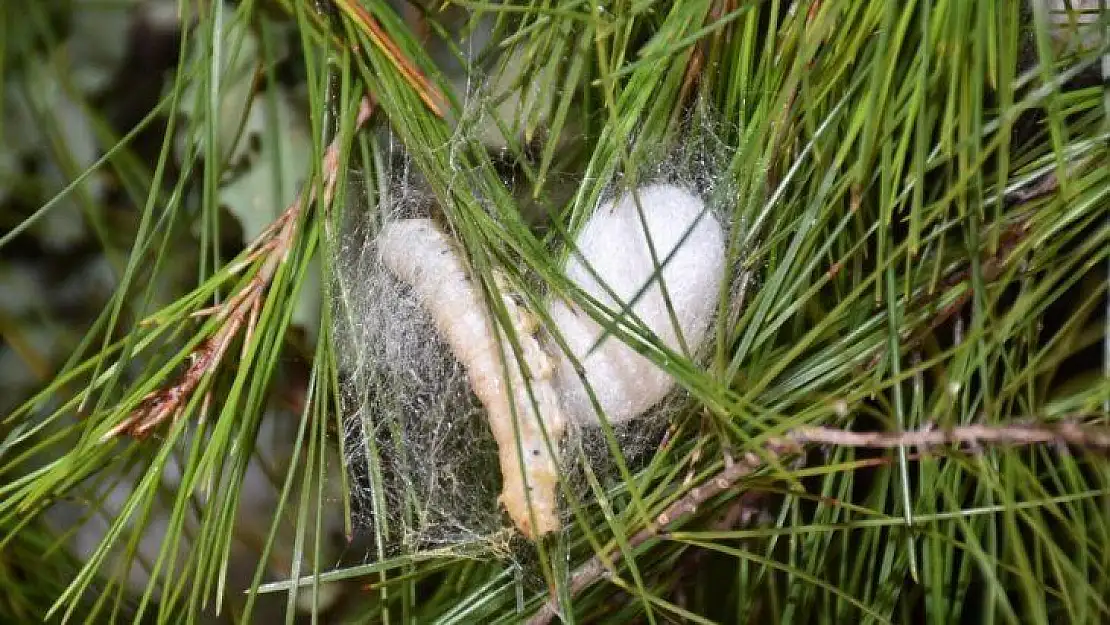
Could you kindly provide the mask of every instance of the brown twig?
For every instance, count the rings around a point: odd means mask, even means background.
[[[691,489],[655,517],[654,521],[628,539],[629,549],[635,549],[654,538],[664,537],[683,520],[696,513],[702,504],[735,487],[738,482],[773,461],[801,454],[805,446],[815,444],[862,448],[886,449],[904,446],[926,448],[960,445],[979,451],[987,445],[1002,446],[1025,446],[1042,443],[1061,443],[1110,453],[1110,428],[1103,426],[1086,426],[1071,422],[1046,424],[1014,424],[998,426],[970,425],[951,428],[901,432],[854,432],[828,427],[804,427],[791,431],[788,435],[770,440],[762,448],[762,455],[750,452],[702,484]],[[569,587],[571,597],[575,596],[606,576],[615,574],[615,567],[623,555],[616,549],[595,556],[572,572]],[[559,613],[558,599],[553,596],[527,621],[531,625],[544,625],[551,622]]]
[[[948,429],[934,429],[905,432],[854,432],[826,427],[807,427],[794,430],[788,440],[799,445],[820,444],[878,449],[902,447],[931,447],[961,445],[1024,446],[1042,443],[1064,443],[1102,452],[1110,451],[1110,428],[1102,426],[1084,426],[1074,422],[1062,422],[1049,424],[1011,424],[1003,426],[974,425],[960,426]]]
[[[193,316],[214,314],[219,325],[214,334],[201,342],[190,354],[188,368],[174,385],[156,390],[144,397],[130,414],[107,432],[100,440],[105,441],[126,434],[142,439],[163,422],[175,420],[179,416],[201,383],[218,369],[228,349],[245,326],[245,344],[249,343],[254,332],[267,288],[294,246],[300,218],[306,207],[311,205],[316,198],[316,187],[312,184],[294,200],[279,217],[248,246],[243,260],[234,268],[238,271],[255,262],[261,262],[259,270],[245,287],[222,304],[195,312]],[[325,150],[323,161],[323,203],[326,207],[332,201],[340,167],[340,139],[338,135]],[[361,101],[355,124],[356,131],[364,125],[372,113],[372,101],[367,97]]]

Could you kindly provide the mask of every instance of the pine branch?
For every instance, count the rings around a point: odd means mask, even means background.
[[[227,350],[239,333],[245,328],[244,346],[248,345],[255,329],[266,291],[278,269],[286,261],[295,242],[302,213],[316,200],[316,185],[310,185],[285,210],[281,215],[248,246],[246,257],[232,269],[236,274],[255,262],[261,262],[261,267],[245,288],[220,305],[193,313],[193,317],[212,314],[222,323],[216,333],[198,345],[190,356],[190,364],[176,384],[154,391],[142,400],[137,408],[102,437],[103,441],[125,434],[141,439],[165,421],[175,421],[203,380],[214,375],[222,362]],[[331,205],[340,169],[341,136],[336,136],[325,150],[322,164],[323,180],[323,206]],[[369,96],[361,101],[354,129],[358,131],[370,117],[373,107]],[[205,404],[210,402],[210,392],[205,398]]]
[[[1110,452],[1110,426],[1084,426],[1073,422],[1048,424],[1014,424],[994,426],[973,425],[905,432],[856,432],[821,426],[797,428],[784,437],[772,439],[763,446],[761,454],[747,452],[741,460],[732,462],[716,475],[692,489],[657,515],[653,523],[642,529],[628,539],[628,549],[634,549],[657,537],[664,537],[684,519],[696,513],[702,504],[734,488],[739,481],[771,463],[789,457],[798,457],[808,445],[832,445],[855,448],[887,449],[901,447],[965,446],[976,451],[982,451],[988,446],[1025,446],[1037,444],[1067,444],[1103,453]],[[621,557],[621,550],[614,549],[608,554],[596,555],[573,572],[570,579],[571,596],[576,596],[604,577],[616,574],[616,565]],[[552,596],[528,621],[529,625],[545,625],[559,614],[558,597]]]

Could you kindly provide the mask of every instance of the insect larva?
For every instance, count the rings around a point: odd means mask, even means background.
[[[485,409],[498,450],[503,482],[500,500],[516,526],[526,537],[536,538],[559,528],[557,498],[559,459],[548,450],[541,427],[545,429],[553,449],[557,449],[565,430],[565,419],[551,379],[554,365],[535,337],[536,321],[507,295],[501,297],[520,347],[523,363],[517,363],[505,332],[498,341],[483,297],[468,276],[460,256],[447,236],[429,219],[405,219],[386,224],[378,238],[379,252],[384,265],[400,280],[411,286],[417,299],[430,314],[437,330],[466,371],[469,383]],[[536,413],[521,370],[528,371],[531,390],[540,412]]]

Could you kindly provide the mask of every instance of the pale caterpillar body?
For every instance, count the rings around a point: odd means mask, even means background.
[[[556,452],[565,430],[565,421],[556,392],[552,385],[553,363],[536,338],[537,322],[509,296],[501,297],[521,349],[523,365],[515,360],[509,338],[502,332],[500,342],[494,336],[495,323],[490,317],[480,291],[468,276],[462,261],[447,235],[427,219],[403,219],[386,224],[378,238],[381,261],[396,277],[410,286],[423,307],[429,312],[437,330],[466,371],[472,389],[485,408],[498,451],[503,483],[500,501],[519,530],[531,539],[559,529],[557,494],[559,468],[557,455],[550,453],[541,428],[541,419],[552,447]],[[530,374],[529,387],[525,384],[522,368]],[[540,414],[533,407],[533,395]],[[517,430],[521,445],[518,453]]]
[[[608,419],[615,424],[633,419],[663,399],[675,385],[669,374],[613,336],[604,338],[604,329],[576,306],[557,299],[549,305],[553,329],[567,342],[568,353],[552,346],[554,357],[539,343],[537,321],[507,294],[497,273],[493,275],[520,348],[521,362],[516,359],[506,333],[497,334],[481,292],[468,275],[462,259],[449,237],[429,219],[401,219],[386,224],[377,238],[380,257],[387,270],[409,286],[451,351],[465,369],[469,384],[484,407],[498,451],[502,477],[500,501],[520,532],[533,539],[559,529],[558,490],[560,465],[557,451],[567,428],[568,416],[584,426],[600,422],[576,366],[577,361]],[[575,238],[575,249],[564,267],[568,278],[590,295],[616,311],[630,302],[629,312],[671,349],[681,353],[682,335],[689,350],[697,350],[707,334],[725,269],[723,228],[698,197],[671,185],[653,185],[638,190],[644,221],[631,195],[601,206]],[[658,276],[662,276],[678,325],[673,324]],[[662,269],[658,273],[648,244],[649,236]]]
[[[725,268],[724,234],[721,225],[699,197],[675,185],[657,184],[637,189],[640,209],[631,193],[600,206],[579,231],[565,267],[566,276],[581,289],[617,313],[631,302],[627,314],[641,322],[671,350],[682,353],[680,333],[689,349],[695,352],[705,339],[716,306]],[[675,385],[671,375],[612,335],[598,344],[606,330],[576,305],[557,299],[550,304],[550,315],[571,353],[559,353],[555,381],[568,416],[583,424],[596,424],[600,420],[576,367],[576,360],[608,420],[616,424],[635,418],[663,399]],[[679,326],[673,324],[658,278],[660,274]],[[648,243],[649,237],[661,269],[658,273]]]

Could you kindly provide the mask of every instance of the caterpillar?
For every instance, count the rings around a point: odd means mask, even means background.
[[[554,298],[548,307],[553,329],[564,339],[567,349],[549,354],[539,340],[538,321],[507,294],[502,275],[494,271],[494,280],[521,353],[518,362],[505,332],[491,318],[481,292],[468,275],[461,255],[448,236],[427,218],[393,220],[378,235],[378,251],[383,264],[397,278],[411,287],[436,329],[465,370],[469,384],[483,406],[497,447],[502,479],[501,504],[522,534],[532,540],[559,529],[558,488],[560,465],[557,450],[571,419],[582,425],[596,425],[600,419],[585,385],[591,387],[606,418],[615,423],[627,423],[663,399],[675,385],[669,374],[617,338],[605,335],[604,328],[575,304]],[[723,228],[698,197],[674,185],[651,185],[602,205],[582,227],[564,267],[568,279],[608,308],[627,311],[670,349],[692,357],[708,332],[725,266]]]
[[[501,504],[521,533],[532,540],[560,528],[557,500],[559,472],[558,446],[566,430],[566,422],[553,382],[554,364],[537,339],[538,324],[534,318],[506,294],[501,297],[522,354],[518,363],[505,333],[495,334],[496,325],[479,290],[468,276],[461,257],[448,236],[430,220],[418,218],[393,221],[384,226],[378,237],[379,256],[388,270],[411,287],[442,338],[465,369],[471,387],[484,408],[497,447],[502,477]],[[544,436],[544,429],[554,451],[550,451]],[[499,286],[504,279],[494,274]],[[534,410],[532,395],[539,410]]]

